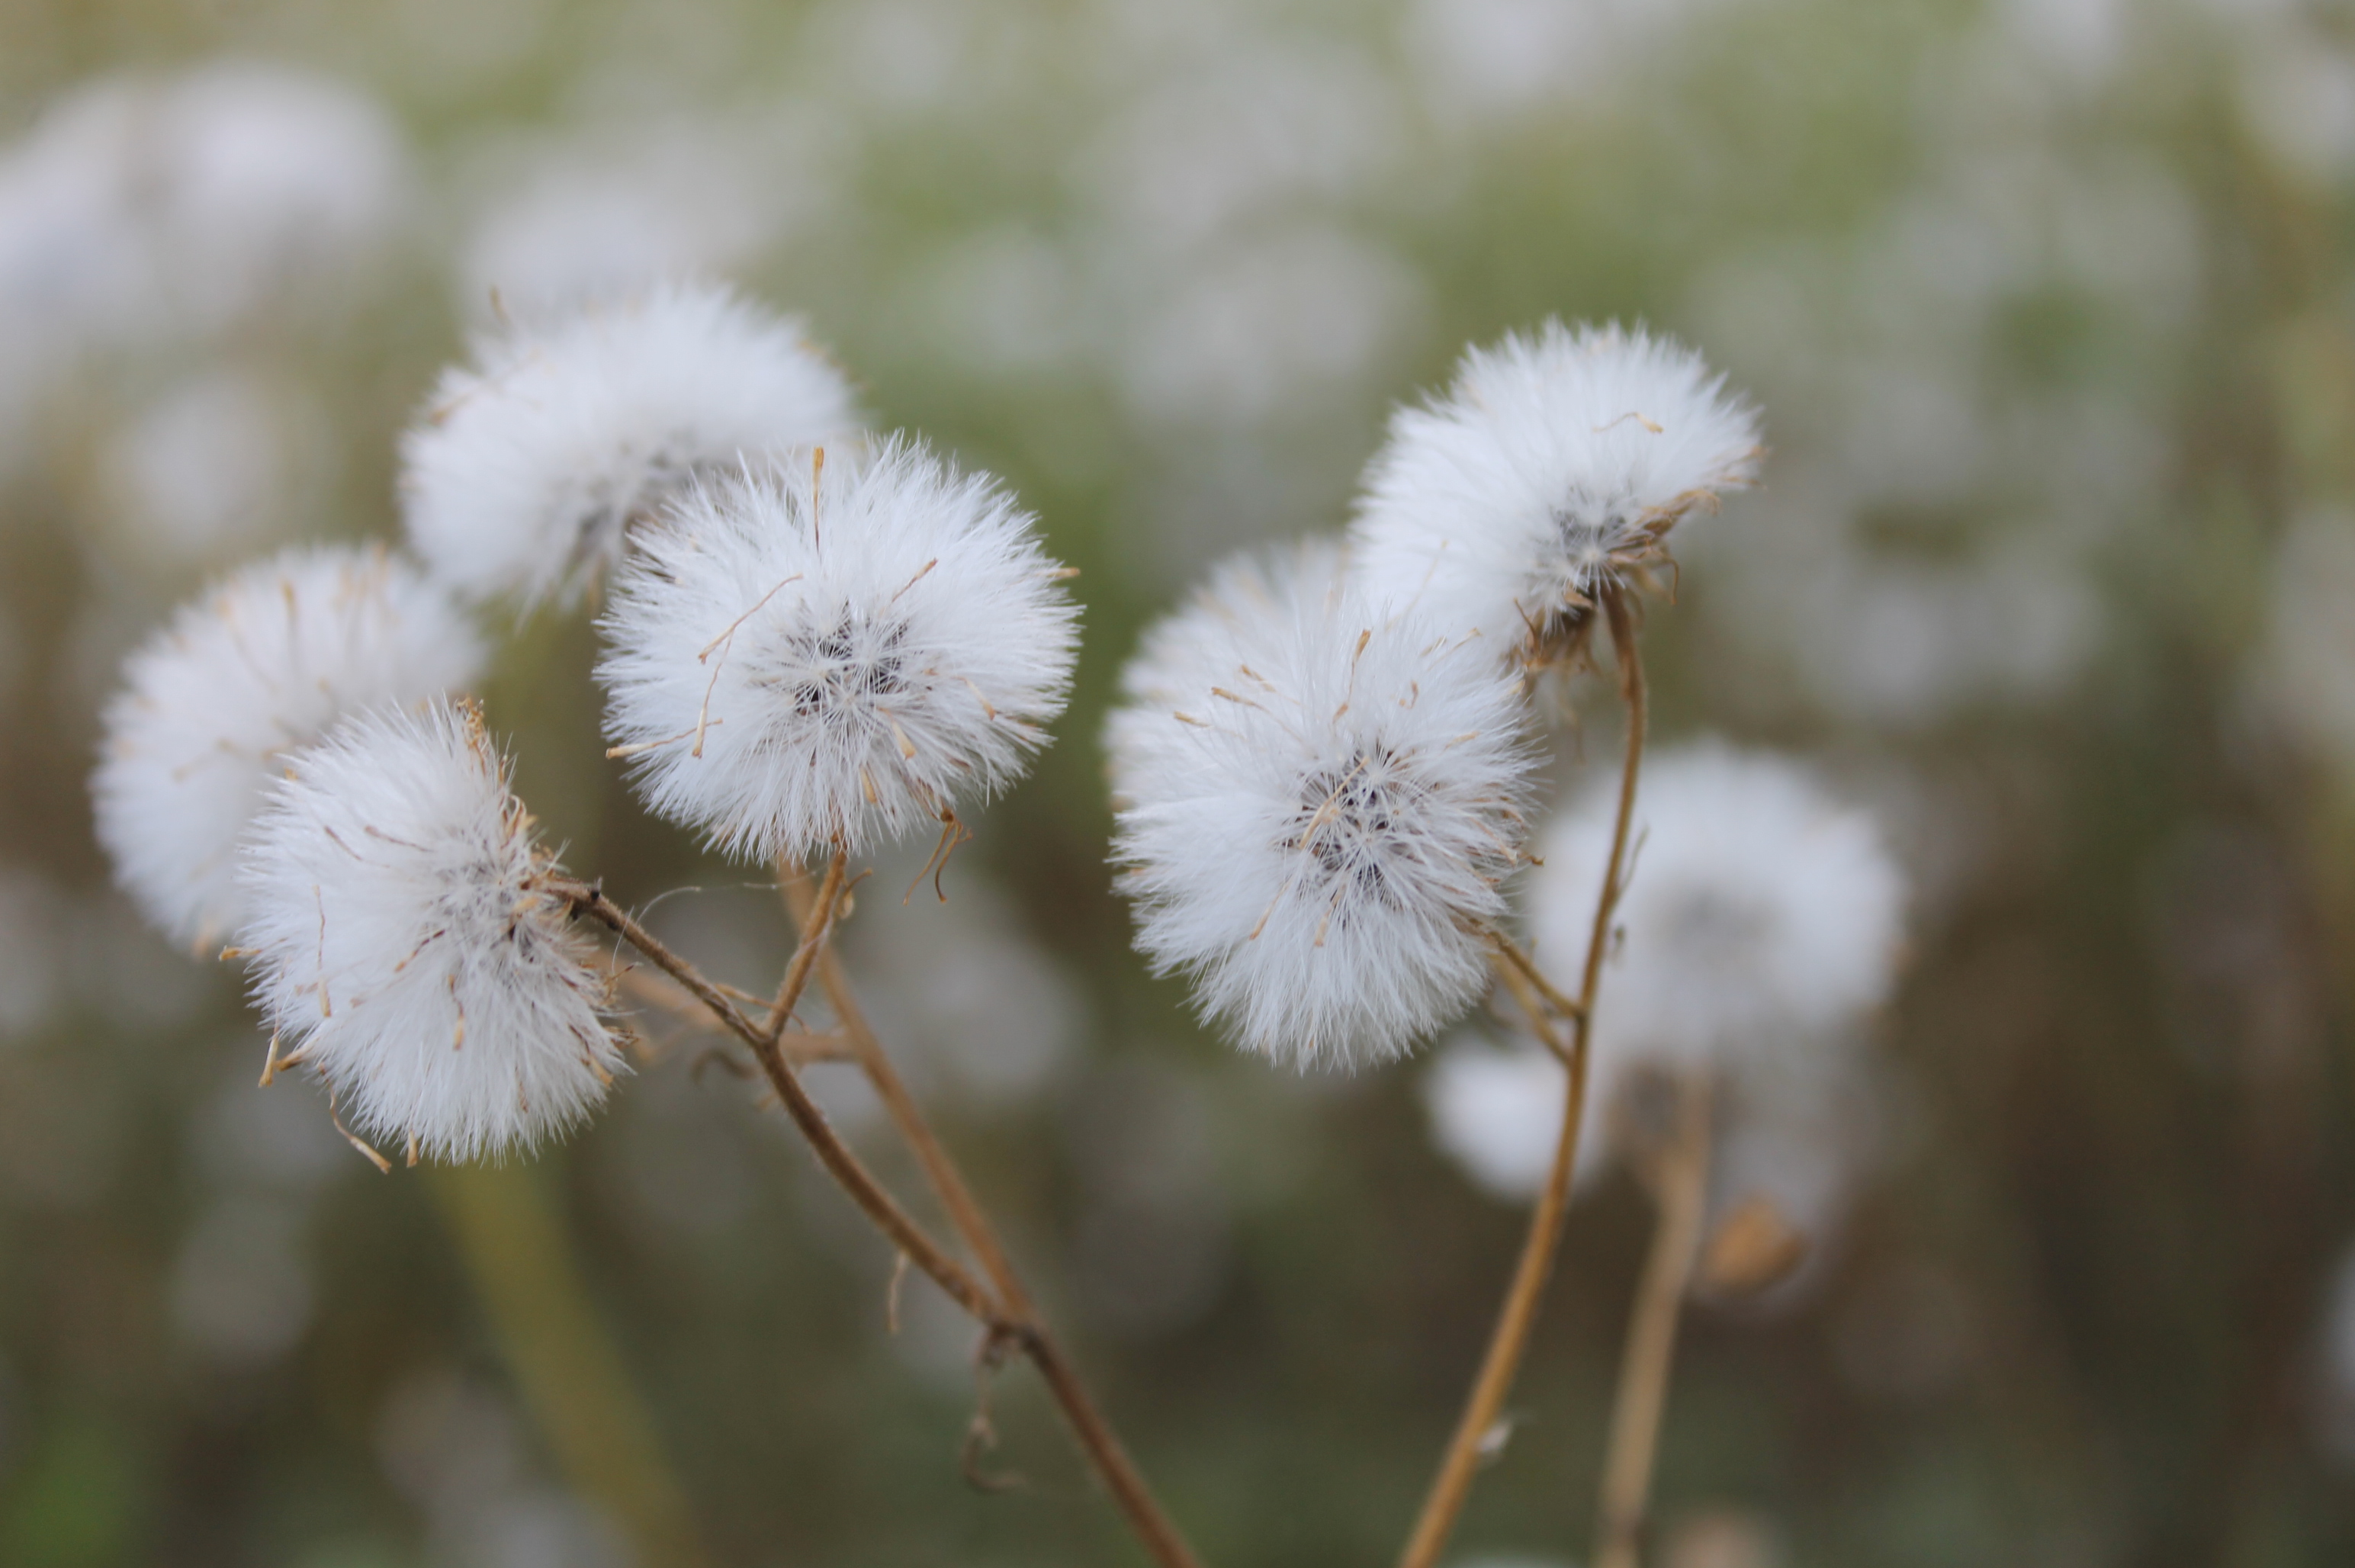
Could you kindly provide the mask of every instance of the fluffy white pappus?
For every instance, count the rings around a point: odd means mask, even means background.
[[[285,1057],[317,1072],[361,1134],[454,1161],[527,1147],[580,1124],[600,1103],[623,1060],[602,1018],[607,990],[565,901],[548,885],[557,869],[508,784],[507,770],[472,706],[436,701],[413,710],[386,706],[350,719],[295,757],[250,834],[240,873],[250,909],[240,937],[254,965],[254,994]]]
[[[1618,933],[1604,969],[1594,1024],[1596,1059],[1643,1058],[1678,1068],[1738,1064],[1750,1055],[1820,1045],[1884,1000],[1894,980],[1902,934],[1904,881],[1871,815],[1832,800],[1802,765],[1780,756],[1706,741],[1659,753],[1644,769],[1628,880],[1613,921]],[[1547,829],[1529,898],[1536,957],[1553,974],[1575,975],[1583,962],[1617,807],[1615,785],[1596,790]]]
[[[203,945],[236,925],[240,909],[235,849],[283,754],[309,743],[340,715],[382,702],[413,702],[471,683],[483,665],[484,648],[476,630],[453,600],[409,562],[376,548],[300,548],[238,571],[187,603],[126,661],[123,688],[105,709],[102,757],[92,781],[97,837],[112,859],[118,880],[150,922],[171,935]]]
[[[1137,944],[1161,971],[1191,975],[1201,1011],[1250,1049],[1296,1067],[1357,1067],[1393,1058],[1461,1011],[1486,989],[1489,947],[1482,928],[1506,913],[1502,884],[1519,861],[1530,768],[1518,683],[1482,650],[1389,613],[1346,588],[1338,551],[1317,545],[1265,561],[1248,558],[1221,568],[1195,603],[1156,626],[1124,676],[1125,704],[1110,720],[1108,738],[1118,816],[1115,858],[1137,918]]]
[[[1493,347],[1468,350],[1447,395],[1393,414],[1388,441],[1369,464],[1351,532],[1355,577],[1370,592],[1412,607],[1452,634],[1477,633],[1527,664],[1547,663],[1577,644],[1599,592],[1625,585],[1636,571],[1664,559],[1664,539],[1679,517],[1753,478],[1761,454],[1757,417],[1696,354],[1671,340],[1616,325],[1566,327],[1550,320],[1533,336],[1509,335]]]
[[[1068,573],[1040,549],[1031,518],[991,476],[960,472],[917,443],[894,438],[860,461],[756,467],[690,489],[664,521],[645,528],[615,582],[599,677],[609,696],[606,731],[649,806],[732,856],[813,860],[839,844],[854,854],[925,824],[945,823],[959,803],[989,795],[1019,776],[1064,705],[1077,649],[1077,611],[1060,583]]]
[[[430,570],[472,601],[573,602],[620,558],[630,532],[697,479],[733,469],[741,457],[850,440],[862,425],[847,377],[805,338],[802,323],[759,309],[720,285],[662,286],[633,299],[477,339],[472,366],[448,368],[403,443],[403,503],[410,539]]]

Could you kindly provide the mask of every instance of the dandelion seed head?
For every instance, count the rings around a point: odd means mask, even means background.
[[[773,315],[717,285],[672,285],[534,327],[521,326],[478,339],[472,366],[449,368],[403,443],[405,517],[410,540],[430,569],[470,601],[575,602],[619,560],[629,533],[696,480],[734,468],[743,457],[850,439],[861,422],[845,376],[805,339],[799,321]]]
[[[1757,417],[1696,354],[1668,339],[1612,325],[1567,328],[1550,320],[1533,336],[1509,335],[1495,347],[1467,351],[1447,394],[1393,414],[1388,441],[1369,466],[1351,532],[1354,574],[1366,591],[1412,607],[1446,632],[1478,632],[1501,652],[1540,664],[1574,645],[1598,594],[1625,586],[1637,568],[1660,560],[1667,533],[1686,514],[1753,478],[1759,456]]]
[[[1077,613],[1036,539],[1032,520],[991,477],[960,473],[918,444],[894,439],[861,460],[757,466],[691,488],[666,521],[647,528],[616,581],[599,677],[608,694],[607,731],[652,810],[700,831],[731,857],[817,859],[839,840],[855,853],[928,824],[1018,778],[1063,706],[1077,647]]]
[[[252,955],[254,993],[282,1051],[321,1076],[359,1135],[457,1161],[531,1147],[583,1121],[624,1063],[602,1016],[606,996],[591,944],[570,925],[569,907],[547,884],[556,869],[507,783],[507,770],[472,708],[437,700],[414,710],[388,706],[348,719],[295,757],[250,831],[240,877],[249,905],[239,940]]]
[[[1109,725],[1123,887],[1136,907],[1138,945],[1161,970],[1192,976],[1200,1009],[1250,1049],[1295,1066],[1357,1067],[1396,1056],[1469,1004],[1486,986],[1487,946],[1479,926],[1504,914],[1503,882],[1518,862],[1529,769],[1518,687],[1481,648],[1435,635],[1426,623],[1392,617],[1347,588],[1338,550],[1313,546],[1285,556],[1229,563],[1192,603],[1153,629],[1124,679],[1125,701]]]
[[[469,684],[484,662],[481,638],[454,603],[411,565],[383,549],[299,548],[234,572],[184,606],[126,661],[123,688],[105,709],[102,757],[92,781],[96,830],[121,882],[153,925],[177,938],[208,944],[238,923],[241,897],[236,877],[236,847],[287,752],[307,744],[340,715],[381,702],[410,702]]]

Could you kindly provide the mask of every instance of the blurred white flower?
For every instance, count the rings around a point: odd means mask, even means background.
[[[1903,881],[1871,817],[1829,798],[1803,766],[1781,757],[1705,741],[1658,754],[1644,769],[1628,883],[1618,905],[1594,1022],[1597,1061],[1642,1058],[1694,1069],[1735,1062],[1752,1053],[1817,1045],[1881,1003],[1892,987],[1902,932]],[[1616,810],[1616,786],[1596,789],[1548,827],[1529,894],[1535,955],[1551,972],[1576,976],[1583,963]]]
[[[1062,708],[1076,653],[1077,611],[1058,584],[1063,571],[1039,549],[1032,518],[988,475],[962,474],[919,444],[896,438],[868,457],[823,465],[757,467],[689,489],[665,521],[642,530],[602,623],[611,645],[597,671],[609,697],[607,730],[652,810],[705,832],[715,847],[732,856],[818,858],[840,842],[854,853],[949,816],[958,802],[986,796],[1019,775]]]
[[[1869,817],[1834,806],[1800,768],[1779,758],[1709,744],[1665,754],[1646,770],[1632,879],[1620,903],[1598,1003],[1577,1175],[1583,1180],[1622,1152],[1616,1134],[1641,1125],[1640,1093],[1655,1073],[1706,1073],[1715,1084],[1710,1213],[1730,1226],[1746,1206],[1764,1225],[1805,1240],[1816,1255],[1841,1221],[1857,1178],[1878,1147],[1877,1106],[1858,1049],[1859,1014],[1879,1002],[1894,978],[1902,886]],[[1467,1035],[1439,1055],[1423,1086],[1434,1143],[1483,1189],[1512,1201],[1534,1198],[1550,1172],[1565,1111],[1566,1071],[1550,1052],[1528,1044],[1502,1051]],[[1582,958],[1609,840],[1616,793],[1599,792],[1549,829],[1530,892],[1539,955],[1565,985]]]
[[[479,160],[472,179],[483,191],[455,263],[460,309],[475,316],[495,299],[528,315],[618,299],[673,279],[739,272],[835,203],[841,136],[831,123],[814,113],[721,113],[670,115],[496,147]]]
[[[208,332],[341,280],[389,240],[408,197],[410,178],[402,135],[380,107],[348,83],[286,68],[220,61],[167,78],[102,77],[53,105],[27,138],[0,157],[0,316],[39,318],[80,342],[104,344]]]
[[[1346,587],[1338,551],[1317,545],[1265,563],[1247,558],[1221,569],[1194,603],[1153,628],[1123,678],[1126,704],[1109,722],[1122,885],[1135,904],[1139,946],[1161,970],[1191,974],[1201,1009],[1251,1049],[1295,1066],[1358,1067],[1395,1056],[1466,1006],[1485,988],[1488,947],[1478,928],[1505,912],[1501,884],[1518,861],[1530,760],[1524,741],[1519,685],[1480,647],[1435,634],[1427,622],[1396,617]]]
[[[1499,1199],[1523,1201],[1535,1196],[1544,1183],[1557,1148],[1566,1104],[1567,1072],[1558,1057],[1534,1045],[1502,1051],[1467,1034],[1436,1055],[1421,1084],[1434,1141],[1479,1186]],[[1582,1147],[1582,1168],[1592,1164],[1591,1145]]]
[[[100,77],[54,102],[24,137],[0,152],[0,468],[20,454],[30,418],[55,381],[92,355],[218,334],[262,312],[342,303],[394,237],[412,181],[402,134],[378,104],[346,82],[289,69],[222,60],[171,76]]]
[[[117,879],[155,927],[202,945],[236,923],[241,902],[235,878],[235,848],[282,754],[308,743],[337,717],[374,703],[415,701],[472,681],[483,662],[480,638],[454,604],[410,565],[378,549],[311,548],[291,550],[232,574],[185,606],[127,659],[122,689],[106,708],[104,754],[92,781],[97,837],[112,859]]]
[[[240,871],[250,910],[239,934],[254,965],[254,990],[277,1044],[326,1082],[361,1132],[444,1158],[465,1159],[532,1146],[582,1121],[601,1102],[622,1057],[601,1016],[606,992],[589,943],[570,926],[569,907],[547,887],[554,858],[541,848],[475,709],[438,700],[414,712],[387,706],[347,720],[293,758],[250,835]]]
[[[1330,225],[1299,225],[1220,249],[1172,282],[1167,297],[1143,302],[1133,337],[1118,346],[1120,383],[1132,408],[1151,421],[1246,430],[1275,418],[1295,421],[1364,379],[1422,319],[1423,302],[1420,279],[1391,248]]]
[[[403,501],[409,536],[431,571],[470,600],[574,601],[621,557],[628,533],[690,484],[768,451],[797,449],[854,435],[860,421],[845,376],[804,337],[800,321],[774,316],[716,285],[678,285],[565,317],[544,327],[517,327],[476,340],[474,365],[445,370],[426,409],[403,440]]]
[[[1756,417],[1696,355],[1671,341],[1614,325],[1570,329],[1550,321],[1533,337],[1509,334],[1496,348],[1469,350],[1447,395],[1393,415],[1389,440],[1369,465],[1351,535],[1355,580],[1373,593],[1412,607],[1449,635],[1480,634],[1494,651],[1536,664],[1559,656],[1586,624],[1595,595],[1660,556],[1668,531],[1687,513],[1753,477],[1760,454]]]
[[[229,368],[204,371],[170,389],[113,435],[102,451],[101,481],[128,528],[142,560],[157,554],[176,561],[208,559],[250,542],[282,523],[303,459],[319,444],[292,390],[250,370]]]

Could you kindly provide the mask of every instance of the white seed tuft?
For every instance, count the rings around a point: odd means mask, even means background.
[[[239,934],[254,963],[254,989],[279,1051],[321,1075],[359,1134],[453,1160],[527,1147],[575,1125],[598,1105],[623,1061],[601,1015],[606,990],[564,901],[548,888],[554,858],[541,848],[475,709],[438,701],[413,712],[389,706],[349,720],[297,757],[252,828],[240,872],[250,911]]]
[[[1750,483],[1759,460],[1757,417],[1697,355],[1670,340],[1612,325],[1569,328],[1550,321],[1533,336],[1509,335],[1494,347],[1467,351],[1446,396],[1394,413],[1387,443],[1369,465],[1351,534],[1355,577],[1368,592],[1415,609],[1450,634],[1480,633],[1493,647],[1532,664],[1546,662],[1574,644],[1599,592],[1625,584],[1636,569],[1660,560],[1668,530],[1694,507],[1713,506],[1718,492]]]
[[[616,581],[599,677],[609,696],[606,732],[650,807],[737,857],[815,859],[840,842],[854,853],[930,823],[1018,777],[1063,707],[1076,651],[1077,615],[1025,512],[987,475],[961,474],[915,443],[892,439],[865,460],[757,466],[689,490],[664,522],[647,528]]]
[[[153,924],[176,937],[207,945],[239,922],[236,848],[283,754],[308,743],[340,715],[380,702],[411,702],[470,683],[483,663],[481,639],[454,603],[411,566],[380,549],[305,548],[241,569],[186,604],[126,661],[123,688],[106,709],[104,754],[92,782],[97,837],[112,859],[118,879]]]
[[[405,517],[410,539],[429,569],[469,600],[574,601],[619,560],[630,531],[695,479],[734,468],[741,456],[849,439],[861,422],[845,376],[805,341],[801,322],[771,315],[719,286],[682,284],[577,315],[540,328],[517,328],[476,341],[474,366],[449,368],[403,443]]]
[[[1529,760],[1522,735],[1519,684],[1480,648],[1434,635],[1425,622],[1393,617],[1344,586],[1338,551],[1314,546],[1264,564],[1249,559],[1223,568],[1195,603],[1154,628],[1124,677],[1125,705],[1109,724],[1123,886],[1136,905],[1139,947],[1163,970],[1191,974],[1202,1010],[1252,1049],[1294,1065],[1354,1067],[1394,1057],[1472,1002],[1486,987],[1488,948],[1479,927],[1504,915],[1501,884],[1518,861]]]

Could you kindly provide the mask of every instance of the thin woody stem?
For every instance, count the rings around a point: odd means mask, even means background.
[[[1710,1148],[1710,1084],[1696,1073],[1678,1083],[1675,1134],[1656,1162],[1649,1179],[1658,1211],[1653,1243],[1638,1289],[1621,1367],[1600,1494],[1595,1568],[1637,1568],[1637,1544],[1646,1514],[1682,1306],[1690,1285],[1702,1234]]]
[[[751,1048],[787,1114],[812,1146],[822,1165],[890,1242],[968,1313],[986,1324],[1000,1322],[999,1306],[981,1282],[917,1224],[840,1140],[798,1081],[768,1028],[752,1022],[693,965],[668,949],[594,885],[556,879],[549,889],[584,914],[608,926],[697,997],[728,1029]]]
[[[804,916],[802,938],[787,966],[769,1015],[766,1032],[773,1042],[782,1037],[794,1010],[808,984],[813,964],[826,943],[840,907],[847,859],[847,848],[838,844],[815,895],[812,911]]]
[[[1035,1307],[985,1210],[897,1072],[859,1004],[835,948],[828,943],[818,955],[815,969],[843,1033],[896,1128],[917,1158],[953,1226],[987,1274],[1004,1307],[1004,1330],[1038,1369],[1083,1451],[1148,1551],[1164,1568],[1199,1568],[1198,1560],[1156,1497]],[[825,890],[813,891],[807,877],[790,866],[781,866],[786,895],[797,922],[807,931]]]
[[[1619,898],[1646,738],[1647,695],[1631,609],[1623,592],[1604,593],[1601,604],[1612,638],[1627,720],[1627,738],[1612,843],[1595,910],[1575,1011],[1570,1015],[1571,1040],[1563,1124],[1548,1177],[1533,1209],[1524,1243],[1471,1392],[1400,1560],[1400,1568],[1432,1568],[1444,1549],[1526,1350],[1559,1243],[1573,1176],[1586,1093],[1593,1016],[1603,962]]]

